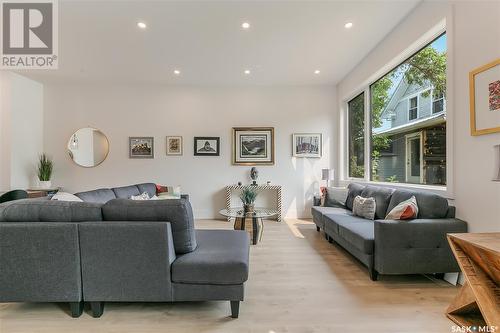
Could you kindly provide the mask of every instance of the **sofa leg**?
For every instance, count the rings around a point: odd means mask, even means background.
[[[373,268],[369,268],[369,272],[370,278],[372,281],[377,281],[378,279],[378,272]]]
[[[102,316],[104,308],[104,302],[91,302],[90,305],[91,305],[91,309],[92,315],[94,318],[98,318]]]
[[[78,302],[72,302],[68,303],[70,304],[71,315],[73,318],[77,318],[80,317],[83,312],[84,306],[84,302],[82,301]]]
[[[231,317],[234,318],[238,318],[239,314],[239,306],[240,302],[238,301],[230,301],[231,311]]]
[[[445,273],[435,273],[434,276],[436,279],[444,279],[444,277]]]
[[[328,236],[328,242],[332,244],[334,243],[334,241],[332,237]]]
[[[316,226],[317,233],[318,232],[320,232],[320,227]]]
[[[329,240],[329,236],[325,233],[325,235],[324,235],[326,240]]]

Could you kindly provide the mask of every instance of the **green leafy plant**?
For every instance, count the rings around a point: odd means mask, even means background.
[[[250,205],[254,203],[257,196],[257,192],[253,189],[248,187],[243,189],[241,194],[240,197],[241,200],[244,205]]]
[[[38,177],[40,181],[50,181],[52,175],[53,169],[53,162],[46,154],[42,154],[39,156],[38,171]]]

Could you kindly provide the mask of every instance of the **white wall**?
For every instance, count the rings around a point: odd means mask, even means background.
[[[423,2],[397,27],[350,73],[337,85],[338,109],[337,119],[342,120],[341,111],[345,101],[365,85],[396,65],[407,56],[423,40],[430,37],[427,32],[446,18],[449,59],[448,58],[448,130],[451,134],[453,150],[448,151],[448,161],[452,169],[449,185],[450,190],[448,194],[457,208],[457,216],[467,221],[471,232],[500,231],[500,183],[491,181],[494,173],[494,162],[493,145],[500,143],[500,133],[477,137],[470,136],[469,113],[468,72],[500,56],[500,30],[497,25],[500,20],[500,2],[458,1],[453,3],[439,2]],[[342,135],[338,134],[340,145],[334,147],[339,157],[335,162],[337,170],[343,161],[341,157]],[[337,131],[342,132],[340,126]]]
[[[39,83],[14,73],[2,71],[0,75],[0,98],[0,154],[1,158],[0,165],[0,190],[4,191],[12,189],[25,189],[35,185],[36,177],[36,167],[38,156],[42,151],[43,147],[43,86]]]
[[[46,85],[44,90],[45,130],[45,150],[54,157],[55,167],[54,183],[72,192],[103,187],[109,187],[150,181],[168,185],[181,185],[184,192],[190,194],[197,219],[217,217],[218,210],[224,207],[224,186],[240,181],[249,182],[249,167],[231,165],[231,128],[238,126],[275,126],[276,165],[258,167],[260,174],[259,182],[271,181],[283,186],[284,211],[288,217],[310,216],[311,197],[317,189],[322,169],[330,165],[331,150],[334,144],[333,120],[336,98],[334,87],[260,87],[232,88],[145,86]],[[87,126],[98,128],[106,134],[110,144],[110,153],[106,160],[96,168],[82,168],[75,165],[68,157],[65,149],[67,142],[74,131]],[[322,132],[324,142],[322,159],[296,159],[291,156],[291,135],[295,132]],[[128,159],[128,140],[128,136],[155,136],[155,159]],[[221,155],[217,157],[205,157],[193,156],[193,136],[221,136]],[[184,156],[166,156],[166,135],[183,135]]]

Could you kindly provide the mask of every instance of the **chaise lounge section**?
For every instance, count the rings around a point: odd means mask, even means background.
[[[444,198],[431,193],[420,191],[411,191],[351,183],[348,187],[348,193],[345,205],[336,202],[332,207],[312,206],[313,219],[318,231],[324,230],[326,238],[331,242],[337,243],[366,266],[373,281],[377,280],[379,274],[441,274],[449,272],[459,272],[459,268],[446,240],[446,233],[454,233],[467,232],[467,223],[455,218],[455,207],[448,205],[448,201]],[[385,215],[400,203],[412,197],[416,197],[419,210],[417,218],[410,220],[385,220]],[[375,220],[369,220],[353,215],[352,210],[354,198],[358,196],[375,198],[376,204]]]

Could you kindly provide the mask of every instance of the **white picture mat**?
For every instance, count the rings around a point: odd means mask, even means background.
[[[265,130],[263,131],[236,131],[235,136],[235,152],[236,162],[256,162],[254,161],[263,162],[272,162],[272,135],[270,131]],[[241,135],[246,136],[250,136],[254,135],[261,136],[266,136],[266,145],[267,157],[265,158],[255,156],[243,157],[240,156],[241,150]]]
[[[497,65],[492,68],[477,74],[474,76],[475,112],[476,129],[478,130],[492,128],[500,126],[500,109],[492,111],[489,110],[489,84],[494,82],[500,79],[500,65]]]
[[[197,139],[196,144],[196,151],[200,153],[209,153],[211,152],[199,151],[199,150],[203,148],[204,148],[206,142],[208,142],[209,143],[211,148],[214,149],[214,152],[217,152],[217,140],[213,139]]]

